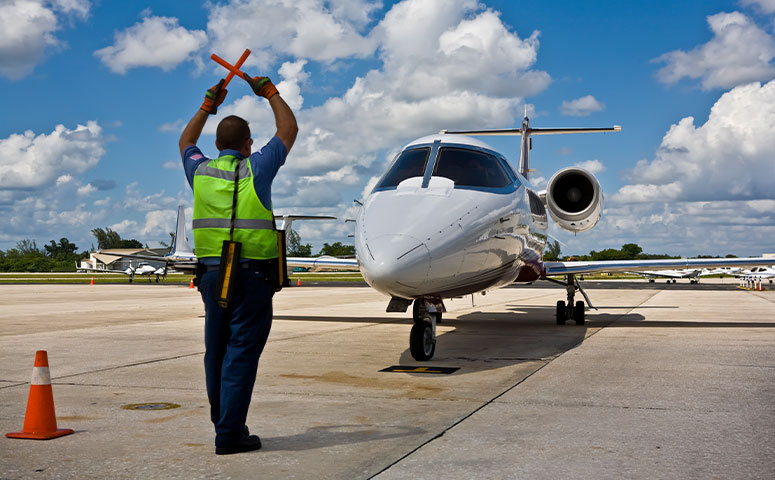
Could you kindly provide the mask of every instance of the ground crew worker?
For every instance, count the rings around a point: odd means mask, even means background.
[[[268,338],[272,319],[272,299],[275,289],[269,264],[279,256],[271,203],[271,183],[294,143],[298,130],[294,114],[267,77],[250,77],[246,75],[246,80],[256,94],[267,99],[275,117],[276,129],[274,137],[259,151],[251,154],[252,137],[248,123],[238,116],[227,116],[217,126],[215,145],[219,152],[218,158],[212,160],[205,157],[196,144],[209,115],[214,114],[228,92],[222,87],[224,80],[207,91],[204,102],[181,134],[179,145],[186,177],[194,192],[194,233],[195,249],[199,262],[199,287],[205,308],[205,368],[207,392],[210,404],[211,420],[215,426],[215,454],[230,454],[260,449],[261,441],[257,435],[251,435],[245,424],[260,355]],[[231,299],[226,309],[218,304],[217,289],[222,244],[231,237],[241,243],[241,254]]]

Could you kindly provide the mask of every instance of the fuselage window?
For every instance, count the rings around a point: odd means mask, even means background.
[[[445,177],[453,181],[456,186],[496,188],[501,188],[513,183],[496,157],[489,154],[468,149],[445,147],[440,150],[433,174],[434,176]]]
[[[423,177],[430,150],[429,146],[424,148],[411,149],[403,151],[396,159],[390,168],[375,188],[376,189],[395,187],[405,179],[415,177]]]

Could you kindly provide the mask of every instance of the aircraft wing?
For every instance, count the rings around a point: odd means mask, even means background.
[[[772,258],[753,257],[755,258],[712,258],[688,259],[640,260],[583,261],[545,262],[545,276],[575,274],[585,274],[609,272],[631,272],[644,269],[653,270],[663,270],[705,268],[768,265],[772,263]]]
[[[123,258],[149,261],[160,262],[165,262],[168,260],[163,256],[153,255],[131,254],[123,254],[119,255],[115,253],[111,253],[100,251],[96,252],[96,253],[115,256]]]
[[[359,270],[357,258],[339,258],[327,256],[322,257],[287,257],[287,263],[289,267],[304,267],[314,271],[323,270]]]

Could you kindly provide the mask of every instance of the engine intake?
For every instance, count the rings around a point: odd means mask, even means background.
[[[546,193],[546,205],[551,217],[561,228],[573,232],[582,232],[590,229],[596,225],[600,218],[602,210],[602,192],[599,183],[592,173],[577,167],[569,167],[556,172],[549,181]]]

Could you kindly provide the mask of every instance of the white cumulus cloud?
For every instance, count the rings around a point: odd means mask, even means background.
[[[594,174],[600,173],[606,170],[606,168],[604,164],[595,158],[594,160],[585,161],[585,162],[576,163],[575,166],[582,168]]]
[[[740,0],[740,4],[746,6],[752,6],[760,10],[765,13],[770,14],[775,13],[775,0]]]
[[[83,0],[56,0],[51,2],[42,0],[5,0],[0,3],[0,74],[11,79],[19,79],[28,75],[43,58],[47,49],[60,48],[65,45],[54,35],[60,28],[62,17],[73,16],[85,19],[89,14],[90,2]]]
[[[114,72],[122,74],[126,73],[129,69],[139,67],[159,67],[166,71],[171,70],[184,61],[194,59],[196,54],[207,42],[207,36],[205,32],[200,30],[189,30],[179,25],[178,18],[151,16],[146,16],[142,21],[122,31],[115,34],[114,44],[96,51],[95,55]]]
[[[13,134],[5,139],[0,139],[0,190],[29,190],[42,188],[75,174],[80,174],[96,166],[105,152],[103,147],[104,139],[101,128],[95,121],[91,121],[70,130],[63,125],[57,125],[51,134],[36,134],[30,130],[20,134]]]
[[[561,111],[564,115],[575,116],[589,116],[592,112],[601,111],[605,106],[591,95],[587,95],[570,101],[563,101],[561,107]]]
[[[686,77],[701,80],[702,89],[728,88],[754,81],[766,81],[775,77],[775,37],[760,28],[745,15],[739,12],[713,14],[706,19],[714,36],[709,42],[690,51],[675,50],[662,55],[653,61],[667,64],[657,72],[658,79],[664,83],[673,84]]]
[[[628,202],[675,200],[751,200],[775,198],[775,160],[775,80],[765,84],[754,83],[737,87],[721,96],[713,107],[705,124],[696,126],[692,117],[683,118],[667,132],[654,159],[638,161],[630,176],[630,184],[622,187],[614,197],[617,201]]]
[[[212,39],[214,51],[227,60],[237,60],[247,45],[252,52],[245,65],[265,70],[282,54],[324,62],[350,57],[364,57],[373,54],[375,43],[371,38],[362,34],[361,29],[369,22],[371,13],[380,7],[380,2],[363,0],[339,0],[325,2],[321,0],[236,0],[231,2],[212,5],[208,23],[208,32]]]

